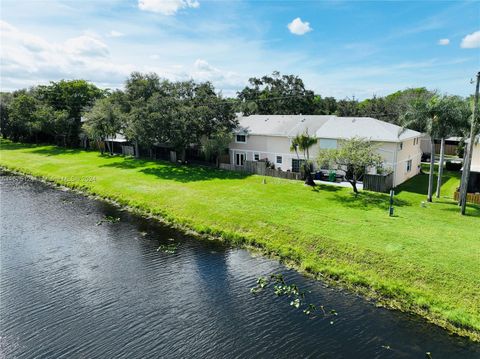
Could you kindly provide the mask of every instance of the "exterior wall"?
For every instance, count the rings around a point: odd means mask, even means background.
[[[424,135],[420,140],[420,144],[422,152],[426,154],[430,154],[431,152],[431,139],[429,135]]]
[[[259,153],[259,159],[267,159],[271,162],[274,163],[276,168],[280,168],[284,171],[291,170],[292,164],[292,159],[296,159],[297,157],[295,153],[290,151],[290,139],[286,137],[274,136],[268,136],[248,135],[246,143],[238,143],[233,140],[229,147],[230,149],[230,160],[232,164],[235,164],[235,157],[236,153],[245,153],[246,157],[246,160],[254,161],[254,154]],[[282,164],[278,164],[276,161],[276,156],[282,156]],[[299,154],[300,158],[304,158],[302,154]]]
[[[472,155],[471,170],[476,172],[480,172],[480,142],[476,144],[475,144],[472,153]]]
[[[237,143],[234,139],[230,145],[230,163],[235,164],[236,153],[244,153],[246,160],[254,161],[254,154],[258,153],[260,159],[266,159],[275,164],[276,168],[280,167],[284,171],[291,171],[292,167],[292,159],[297,159],[297,155],[293,152],[290,152],[290,139],[286,137],[270,136],[248,135],[246,143]],[[394,170],[394,187],[419,173],[422,152],[420,146],[420,141],[414,145],[414,140],[403,141],[403,147],[400,151],[400,144],[396,143],[384,142],[378,143],[378,152],[384,160],[384,167]],[[322,145],[322,138],[320,138],[318,143],[310,149],[310,159],[314,161],[319,152]],[[410,171],[407,171],[407,161],[412,159],[412,166]],[[282,156],[282,164],[276,163],[276,156]],[[304,159],[303,153],[299,153],[300,159]]]
[[[399,142],[398,144],[391,143],[398,148],[396,162],[397,163],[394,170],[395,173],[394,178],[394,187],[404,182],[410,178],[416,175],[420,172],[422,151],[419,143],[414,144],[414,139],[410,139],[403,142],[403,146],[401,150]],[[412,161],[411,170],[407,172],[407,163],[410,159]]]

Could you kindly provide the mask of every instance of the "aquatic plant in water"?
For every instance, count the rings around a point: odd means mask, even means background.
[[[104,216],[104,218],[96,223],[97,226],[101,225],[105,222],[113,223],[117,223],[121,220],[120,219],[119,217],[108,216]]]
[[[261,292],[271,284],[272,284],[273,292],[278,297],[286,296],[287,298],[291,298],[290,305],[291,306],[297,309],[303,308],[302,311],[305,315],[315,317],[314,314],[317,310],[317,308],[313,303],[306,304],[305,300],[306,292],[300,290],[296,284],[287,284],[284,279],[283,275],[281,273],[270,275],[270,278],[262,276],[257,279],[256,286],[251,288],[250,291],[253,294],[257,294]],[[319,307],[323,313],[323,317],[329,317],[336,316],[339,314],[333,309],[327,313],[323,305]],[[329,324],[335,324],[332,319]]]
[[[157,248],[157,252],[161,252],[160,251],[164,253],[171,254],[175,253],[178,247],[178,245],[174,243],[170,244],[162,244]]]

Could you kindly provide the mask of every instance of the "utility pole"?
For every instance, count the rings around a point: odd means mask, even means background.
[[[471,123],[470,138],[466,155],[464,159],[463,174],[463,182],[461,183],[460,200],[461,210],[461,214],[465,215],[467,195],[468,185],[470,174],[471,163],[472,155],[475,139],[475,134],[476,120],[478,108],[479,91],[480,81],[480,73],[478,71],[476,81],[476,87],[474,100],[474,104],[473,115]]]

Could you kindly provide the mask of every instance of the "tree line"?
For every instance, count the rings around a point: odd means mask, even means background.
[[[107,149],[112,150],[107,140],[120,132],[129,140],[145,148],[158,144],[164,144],[176,150],[181,160],[185,159],[185,150],[192,145],[200,145],[205,149],[208,157],[216,159],[231,137],[231,132],[237,125],[235,113],[254,114],[288,114],[358,116],[371,117],[430,134],[433,139],[443,139],[449,136],[464,136],[468,133],[472,99],[445,95],[423,88],[405,89],[383,97],[376,96],[359,102],[356,98],[338,100],[332,97],[323,97],[306,88],[302,79],[294,75],[282,75],[278,72],[258,78],[250,78],[245,88],[238,92],[236,98],[224,98],[210,82],[180,81],[168,81],[153,73],[145,74],[134,72],[127,79],[123,90],[103,90],[84,80],[66,80],[7,93],[0,93],[0,130],[3,137],[17,141],[51,143],[64,146],[79,146],[79,134],[85,134],[92,143],[106,143]]]

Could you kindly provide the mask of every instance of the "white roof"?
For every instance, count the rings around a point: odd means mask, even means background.
[[[106,141],[119,142],[127,142],[127,140],[123,134],[117,133],[114,138],[110,137],[108,137],[107,136]]]
[[[239,126],[236,133],[246,133],[254,135],[293,137],[298,134],[306,132],[319,138],[344,139],[355,137],[359,137],[366,138],[372,141],[391,142],[400,142],[412,138],[421,136],[422,134],[416,131],[405,129],[399,126],[368,117],[339,117],[331,115],[326,116],[308,115],[253,115],[247,116],[239,117]]]
[[[330,121],[329,121],[318,130],[315,137],[321,138],[344,139],[355,137],[367,138],[372,141],[387,142],[399,142],[423,135],[419,132],[408,129],[389,123],[368,117],[337,117]]]
[[[317,130],[331,118],[336,116],[298,115],[252,115],[250,116],[239,117],[239,127],[236,132],[258,135],[274,136],[293,137],[306,131],[311,135],[315,134]]]

